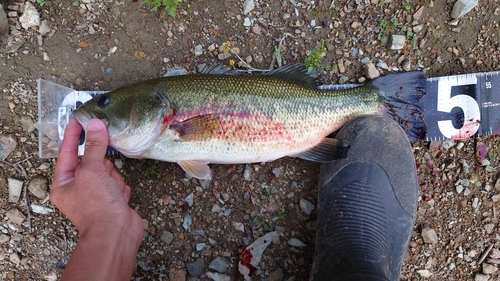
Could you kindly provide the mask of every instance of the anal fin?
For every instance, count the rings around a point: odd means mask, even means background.
[[[299,158],[306,160],[316,162],[325,163],[340,159],[345,158],[350,147],[348,144],[343,141],[337,139],[329,138],[325,138],[316,146],[304,152],[297,154],[291,156]]]
[[[186,173],[189,177],[193,177],[202,180],[211,180],[212,176],[210,175],[212,174],[210,169],[208,165],[209,161],[189,160],[183,160],[177,162]]]

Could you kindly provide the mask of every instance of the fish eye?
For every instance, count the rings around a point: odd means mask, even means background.
[[[102,95],[98,98],[97,103],[100,106],[104,106],[108,104],[110,100],[110,97],[107,95]]]

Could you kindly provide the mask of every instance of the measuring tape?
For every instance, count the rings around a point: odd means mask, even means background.
[[[436,141],[450,139],[463,139],[480,136],[500,134],[500,71],[428,78],[426,82],[426,88],[427,92],[424,98],[424,113],[427,130],[426,141]],[[48,91],[40,88],[60,89],[65,96],[61,97],[62,101],[56,109],[58,117],[57,130],[61,142],[64,136],[64,131],[71,115],[71,111],[92,98],[108,91],[76,91],[39,78],[39,103],[44,96],[40,94]],[[330,90],[337,90],[348,89],[360,86],[360,84],[342,84],[338,85],[322,85],[319,89]],[[82,134],[79,147],[79,155],[83,154],[84,144],[84,134]],[[119,153],[110,147],[107,155],[114,155]],[[53,155],[45,156],[41,153],[40,157],[56,157]],[[40,131],[39,139],[45,135]]]
[[[425,121],[427,128],[427,141],[433,141],[449,139],[463,139],[487,135],[500,134],[500,71],[495,72],[479,73],[431,78],[427,79],[426,86],[427,92],[424,98],[424,107]]]

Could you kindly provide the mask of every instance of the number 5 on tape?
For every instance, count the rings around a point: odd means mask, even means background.
[[[458,129],[453,126],[452,120],[446,120],[438,121],[438,126],[440,131],[446,138],[457,139],[469,138],[478,132],[481,121],[480,110],[478,103],[474,98],[468,95],[462,94],[451,96],[453,86],[477,85],[477,77],[474,75],[467,75],[463,76],[459,76],[455,79],[443,79],[438,81],[438,89],[437,110],[441,112],[451,113],[452,109],[456,107],[462,109],[464,117],[462,128]]]

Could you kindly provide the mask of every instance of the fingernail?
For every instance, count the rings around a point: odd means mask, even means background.
[[[94,119],[90,120],[87,126],[87,130],[90,131],[100,131],[105,129],[104,123],[101,120],[97,119]]]

